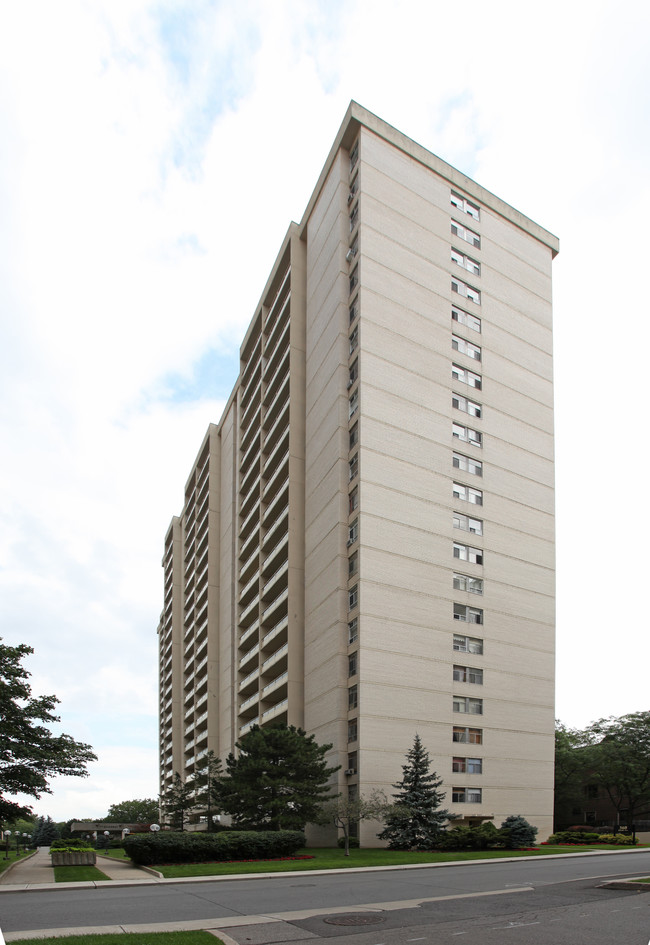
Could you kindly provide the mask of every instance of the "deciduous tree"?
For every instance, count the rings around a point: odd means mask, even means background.
[[[150,798],[144,798],[124,801],[110,806],[106,817],[101,819],[105,822],[150,824],[157,821],[160,815],[158,799]]]
[[[345,855],[349,857],[350,826],[364,820],[381,820],[389,808],[387,799],[383,793],[376,791],[369,796],[342,794],[326,802],[322,807],[322,824],[331,823],[343,831]]]
[[[589,777],[591,781],[602,785],[618,814],[620,822],[630,826],[641,816],[647,817],[650,810],[650,710],[617,717],[603,718],[591,724],[585,731],[593,747],[590,756],[592,767]]]
[[[19,816],[31,814],[31,808],[8,799],[18,794],[25,794],[38,799],[44,793],[51,793],[48,780],[55,775],[87,777],[86,765],[97,759],[89,745],[76,741],[68,734],[54,735],[48,726],[60,720],[54,710],[59,701],[55,696],[33,697],[28,680],[30,675],[22,665],[22,659],[34,652],[32,648],[22,644],[14,647],[3,644],[0,639],[0,820],[12,820]]]
[[[328,767],[324,757],[331,745],[318,745],[313,736],[294,726],[278,725],[261,728],[255,724],[237,744],[238,755],[230,754],[226,760],[226,774],[218,781],[218,796],[222,809],[231,815],[235,825],[249,829],[303,829],[306,823],[319,821],[321,803],[330,795],[329,778],[341,767]]]

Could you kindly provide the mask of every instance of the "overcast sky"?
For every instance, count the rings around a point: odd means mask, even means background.
[[[573,727],[600,717],[648,709],[649,623],[639,589],[622,576],[648,564],[647,438],[640,417],[650,343],[647,257],[634,249],[650,218],[649,151],[650,8],[646,2],[436,3],[429,0],[227,0],[104,0],[24,0],[0,6],[0,632],[7,643],[28,643],[36,652],[27,662],[35,692],[59,695],[63,730],[93,745],[99,757],[88,779],[58,779],[34,810],[57,819],[105,815],[111,802],[157,794],[157,624],[162,602],[161,544],[171,516],[181,510],[184,483],[209,421],[217,421],[237,374],[240,343],[290,220],[299,220],[351,97],[559,236],[562,250],[554,265],[558,578],[557,716]],[[622,474],[640,482],[623,490]]]

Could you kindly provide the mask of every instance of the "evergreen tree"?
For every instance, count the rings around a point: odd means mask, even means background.
[[[419,735],[416,734],[413,746],[407,753],[407,762],[402,768],[404,778],[393,786],[397,792],[393,795],[395,806],[387,812],[385,819],[386,827],[378,836],[383,840],[387,840],[390,849],[431,849],[435,847],[444,832],[444,825],[452,816],[447,809],[439,809],[446,795],[438,790],[443,780],[434,772],[430,772],[430,761],[428,752],[424,750]]]
[[[59,828],[52,820],[50,816],[44,817],[41,816],[36,823],[32,835],[31,841],[34,846],[49,846],[55,840],[59,838]]]
[[[510,815],[501,825],[500,829],[505,840],[507,849],[516,849],[524,847],[529,847],[534,844],[538,832],[538,828],[532,825],[522,815]]]
[[[284,829],[303,829],[306,823],[319,821],[321,803],[329,798],[329,779],[341,766],[329,768],[323,756],[332,748],[331,744],[319,746],[312,735],[308,736],[302,729],[281,724],[262,728],[256,725],[237,743],[238,757],[230,754],[226,761],[226,775],[218,780],[218,795],[222,809],[231,815],[235,825],[247,829],[279,830]]]
[[[212,751],[208,751],[203,766],[195,776],[193,783],[195,792],[194,799],[194,806],[207,817],[207,831],[214,831],[213,815],[220,812],[220,807],[218,801],[218,786],[219,780],[222,776],[222,762]]]
[[[161,798],[161,807],[169,818],[171,826],[175,830],[183,831],[187,816],[194,806],[194,789],[191,783],[183,781],[180,775],[177,771],[173,777],[172,783],[166,792]]]

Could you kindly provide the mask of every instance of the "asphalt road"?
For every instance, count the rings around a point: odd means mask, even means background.
[[[169,924],[221,929],[242,945],[291,942],[346,935],[346,945],[402,945],[452,942],[467,934],[478,935],[481,945],[564,945],[619,945],[648,945],[650,937],[650,894],[597,888],[606,879],[650,874],[650,850],[633,853],[521,860],[508,863],[496,860],[486,864],[462,864],[412,870],[365,871],[323,874],[295,873],[282,877],[239,880],[170,882],[149,886],[124,886],[1,893],[0,898],[0,926],[4,933],[42,929],[163,927]]]

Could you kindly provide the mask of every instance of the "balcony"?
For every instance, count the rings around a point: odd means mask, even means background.
[[[259,723],[259,716],[256,716],[245,724],[240,727],[239,732],[240,736],[245,734],[255,725]]]
[[[259,629],[259,619],[256,619],[254,623],[244,632],[239,641],[239,647],[243,649],[246,645],[251,646],[257,642],[257,636]]]
[[[263,721],[268,721],[278,716],[288,708],[288,699],[286,698],[281,701],[263,713],[262,716]]]
[[[288,581],[288,561],[284,561],[279,567],[268,579],[263,585],[262,594],[262,600],[266,601],[275,594],[276,595],[280,588],[286,586]]]
[[[263,636],[261,643],[262,650],[266,649],[272,641],[281,642],[281,633],[286,638],[288,627],[288,615],[283,616],[271,630]]]
[[[253,528],[253,530],[240,547],[239,552],[239,560],[247,560],[259,543],[259,520]]]
[[[252,692],[253,688],[257,692],[256,682],[259,678],[259,669],[257,668],[251,672],[239,683],[238,692],[241,695],[247,692]]]
[[[288,523],[287,519],[288,513],[288,503],[285,509],[279,515],[277,520],[273,525],[265,534],[262,540],[262,551],[269,553],[283,538],[286,543],[288,540]]]
[[[266,431],[264,439],[264,446],[266,450],[271,450],[282,430],[288,428],[290,416],[290,398],[287,392],[287,397],[286,401],[281,400],[276,400],[265,416],[264,421],[264,427]]]
[[[282,609],[286,614],[288,599],[288,588],[285,588],[280,594],[262,613],[262,624],[266,626],[278,621],[282,613]]]
[[[268,576],[276,571],[280,565],[286,561],[288,556],[288,540],[278,544],[264,562],[262,568],[262,576],[265,581]]]
[[[284,657],[288,652],[288,643],[283,644],[276,652],[262,663],[261,668],[262,673],[266,673],[270,669]]]
[[[253,647],[239,659],[238,668],[242,670],[259,654],[260,650],[259,644],[257,644]]]
[[[257,616],[259,603],[259,593],[256,593],[253,599],[240,614],[239,619],[239,626],[248,627]]]
[[[254,709],[257,704],[259,700],[259,695],[256,691],[252,696],[248,697],[244,702],[242,702],[239,708],[239,714],[244,715]]]
[[[283,488],[266,509],[263,514],[261,523],[269,528],[280,515],[283,510],[288,504],[288,481]]]
[[[255,504],[250,512],[244,520],[241,525],[239,532],[241,539],[245,539],[254,527],[259,522],[260,502],[259,496],[258,494]]]
[[[241,476],[245,475],[247,469],[255,467],[255,457],[259,458],[260,441],[259,440],[259,433],[253,438],[249,444],[247,439],[246,441],[247,445],[241,459],[240,466]],[[242,450],[243,446],[244,441],[242,441]]]
[[[239,602],[241,606],[245,606],[252,598],[254,594],[259,588],[259,574],[255,573],[253,576],[243,588],[240,593],[239,598]]]
[[[287,683],[288,677],[288,671],[285,671],[280,674],[268,684],[262,688],[261,693],[262,698],[266,699],[276,690],[282,685]]]

